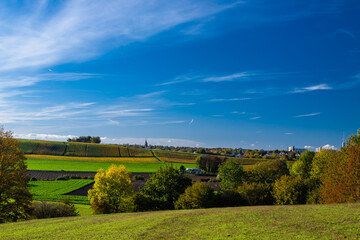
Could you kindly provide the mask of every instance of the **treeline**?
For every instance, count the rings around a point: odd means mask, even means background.
[[[69,138],[68,137],[67,142],[74,142],[91,143],[101,143],[101,138],[98,136],[90,137],[92,136],[81,136],[79,137]]]
[[[301,151],[274,150],[253,149],[231,148],[216,148],[182,147],[167,146],[157,145],[150,145],[147,149],[155,149],[180,153],[206,154],[211,155],[218,155],[230,157],[246,158],[265,159],[295,160],[300,157]],[[125,145],[137,148],[144,148],[144,145],[131,145],[127,144]]]
[[[139,193],[134,193],[130,178],[130,174],[123,165],[119,167],[113,166],[106,172],[101,171],[96,175],[94,189],[89,191],[89,197],[94,214],[104,213],[174,209],[182,209],[235,206],[302,204],[332,203],[355,202],[360,199],[360,129],[357,135],[353,135],[349,138],[346,146],[339,151],[323,150],[317,153],[306,151],[292,164],[283,160],[273,160],[260,162],[245,172],[241,163],[234,159],[228,159],[223,162],[219,162],[217,166],[221,190],[217,192],[205,182],[197,182],[193,184],[190,178],[185,174],[184,169],[177,169],[170,165],[161,168],[151,176]],[[105,189],[101,184],[105,182],[110,185]],[[108,187],[113,183],[115,187]]]

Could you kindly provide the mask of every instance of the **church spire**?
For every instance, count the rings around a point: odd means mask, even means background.
[[[147,148],[148,148],[148,144],[147,139],[145,139],[145,143],[144,147]]]
[[[345,147],[346,145],[346,143],[344,134],[343,132],[343,136],[342,147]]]

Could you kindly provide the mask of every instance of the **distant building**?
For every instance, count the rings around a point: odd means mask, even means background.
[[[308,149],[302,148],[295,148],[295,146],[290,146],[288,149],[289,152],[297,151],[298,152],[304,152]]]
[[[202,171],[200,169],[194,168],[186,168],[185,173],[192,174],[202,174]]]
[[[144,148],[145,146],[145,148],[149,148],[149,146],[146,138],[145,140]]]

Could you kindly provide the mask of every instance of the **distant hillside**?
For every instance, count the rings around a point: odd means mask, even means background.
[[[197,156],[197,154],[192,154],[180,153],[156,150],[153,151],[148,149],[137,148],[133,148],[125,146],[105,144],[86,143],[70,142],[45,141],[39,140],[32,140],[18,139],[20,149],[26,154],[65,156],[88,157],[155,157],[163,161],[170,162],[175,162],[194,163]]]
[[[360,239],[360,224],[359,220],[360,212],[360,204],[356,204],[318,205],[278,206],[266,206],[206,209],[196,210],[181,210],[135,213],[129,213],[46,219],[0,224],[0,239],[124,239],[287,239]]]
[[[102,144],[89,143],[69,142],[34,140],[18,139],[20,149],[27,155],[51,155],[58,156],[81,157],[94,157],[139,158],[156,158],[161,161],[165,162],[194,164],[196,159],[199,154],[184,153],[160,150],[154,150],[139,148],[134,148],[120,145]],[[220,155],[216,155],[223,161],[226,159],[233,159],[237,160],[244,165],[251,165],[268,160],[229,157]]]

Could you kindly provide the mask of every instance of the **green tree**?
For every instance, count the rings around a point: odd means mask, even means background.
[[[32,196],[29,191],[28,181],[29,179],[27,173],[24,155],[18,147],[18,142],[12,136],[12,132],[8,131],[5,132],[4,129],[0,128],[0,223],[22,220],[28,219],[31,208]]]
[[[313,160],[311,169],[310,173],[310,177],[315,180],[320,180],[320,179],[323,174],[325,168],[328,162],[335,160],[337,157],[337,153],[333,150],[326,150],[324,149],[322,150],[316,154]]]
[[[174,204],[182,193],[184,193],[185,189],[192,184],[192,180],[187,177],[185,173],[181,172],[171,164],[168,164],[163,167],[160,167],[151,177],[146,183],[144,187],[140,191],[146,196],[150,196],[153,202],[152,206],[153,210],[157,210],[174,209]]]
[[[90,139],[91,143],[101,143],[101,138],[99,136],[98,136],[91,137],[91,141]]]
[[[234,160],[229,160],[219,166],[219,176],[221,180],[221,189],[224,190],[236,190],[238,186],[242,184],[245,173],[243,169],[243,167],[238,161]]]
[[[275,199],[277,204],[281,205],[292,204],[302,204],[306,203],[307,193],[307,186],[302,178],[298,177],[294,177],[286,175],[284,175],[279,179],[275,181],[273,191],[273,196]]]
[[[269,161],[257,163],[252,169],[251,171],[247,173],[247,177],[246,181],[250,183],[251,182],[252,182],[259,183],[257,182],[266,183],[273,183],[282,176],[285,175],[289,175],[289,171],[287,166],[286,161],[278,160],[269,160]]]
[[[219,165],[222,163],[222,159],[220,157],[211,155],[201,155],[196,158],[196,167],[207,172],[216,173],[218,170]],[[226,159],[227,158],[224,158],[224,162]]]
[[[101,168],[95,176],[95,183],[93,189],[89,190],[88,196],[93,213],[93,214],[110,213],[114,213],[123,212],[127,211],[129,197],[133,194],[133,186],[130,179],[130,172],[126,170],[125,166],[121,165],[120,166],[112,165],[105,171]]]
[[[176,209],[189,209],[206,208],[213,207],[215,204],[215,200],[214,189],[210,186],[207,184],[203,182],[196,182],[196,183],[186,189],[184,193],[180,195],[179,199],[176,201],[175,206]]]
[[[302,177],[300,178],[306,179],[310,177],[310,173],[312,166],[312,162],[315,155],[315,152],[313,152],[308,150],[304,152],[303,152],[298,160],[295,162],[290,170],[290,174],[293,176]]]

